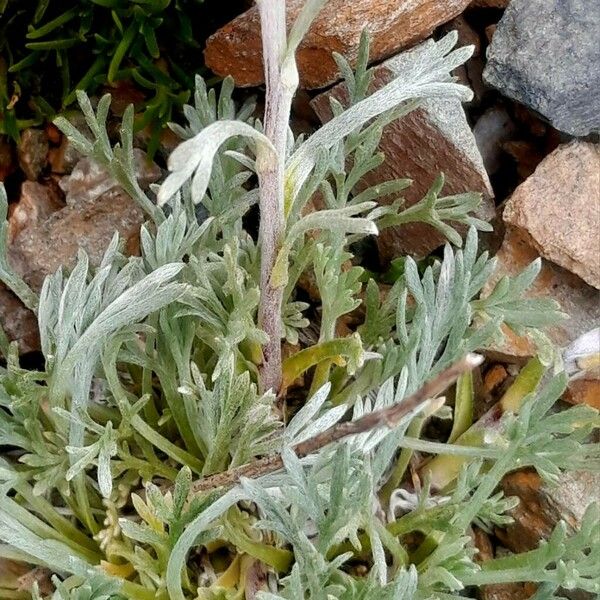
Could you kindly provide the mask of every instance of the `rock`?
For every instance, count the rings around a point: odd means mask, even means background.
[[[570,318],[544,331],[557,346],[565,347],[584,333],[594,328],[600,321],[600,305],[598,292],[577,276],[561,268],[549,261],[544,260],[540,274],[528,292],[526,297],[539,297],[555,299],[560,304],[562,309]],[[537,253],[517,231],[509,227],[506,232],[504,241],[496,256],[497,264],[496,270],[482,291],[483,298],[489,294],[498,280],[506,275],[515,276],[540,255]],[[504,326],[505,341],[488,349],[485,353],[492,358],[504,361],[521,363],[536,353],[535,345],[526,337],[516,335]]]
[[[498,106],[489,109],[480,116],[473,129],[473,133],[487,173],[491,175],[497,172],[501,165],[502,154],[503,154],[502,144],[508,141],[515,134],[517,129],[513,121],[505,109]]]
[[[510,583],[506,584],[484,585],[478,591],[480,600],[527,600],[531,599],[535,592],[536,588],[535,584],[527,583]]]
[[[531,176],[539,164],[541,163],[545,156],[535,144],[530,141],[522,140],[516,140],[503,143],[502,148],[513,160],[515,164],[519,184]]]
[[[555,487],[544,483],[536,472],[527,470],[515,472],[506,476],[501,485],[503,491],[506,496],[516,496],[521,500],[511,514],[515,522],[496,532],[503,544],[513,552],[525,552],[537,547],[542,539],[547,539],[560,519],[564,520],[570,530],[574,531],[579,528],[583,515],[587,507],[594,502],[600,502],[600,473],[579,471],[563,473]]]
[[[443,29],[447,32],[456,31],[458,35],[458,46],[473,45],[474,47],[473,57],[479,56],[481,51],[481,41],[479,33],[472,27],[466,19],[463,14],[461,14],[446,24]]]
[[[600,3],[586,0],[512,0],[499,23],[487,53],[488,61],[484,74],[484,80],[503,94],[533,109],[545,117],[556,129],[575,136],[584,136],[600,130],[600,96],[597,91],[600,87],[600,45],[597,40],[600,29]]]
[[[485,34],[488,45],[491,43],[497,27],[497,24],[493,23],[485,27]]]
[[[46,276],[54,272],[60,267],[73,268],[79,248],[87,253],[92,265],[98,265],[115,232],[125,241],[125,253],[130,254],[139,253],[139,230],[145,216],[139,206],[99,168],[87,159],[82,159],[71,176],[63,178],[62,185],[67,192],[70,203],[65,206],[58,200],[58,195],[52,187],[30,182],[23,183],[21,198],[11,211],[9,222],[10,244],[8,248],[8,259],[15,271],[34,289],[39,291]],[[0,286],[0,320],[10,340],[18,340],[21,353],[40,348],[36,319],[9,290]],[[143,154],[137,150],[136,157],[139,169],[141,185],[146,186],[160,175],[160,170],[153,164],[148,165]]]
[[[297,58],[301,87],[309,89],[321,88],[340,79],[337,66],[332,56],[334,51],[346,56],[352,64],[356,60],[361,32],[366,26],[371,36],[371,61],[378,61],[393,55],[400,50],[425,39],[440,25],[460,14],[469,5],[469,0],[388,0],[384,2],[377,0],[329,0],[317,16],[298,49]],[[263,83],[262,57],[259,16],[257,7],[253,7],[215,33],[207,41],[204,55],[207,66],[220,76],[232,75],[239,86],[255,86]],[[288,28],[295,19],[305,0],[288,0]]]
[[[509,4],[511,0],[472,0],[469,7],[486,8],[490,8],[505,9]]]
[[[563,399],[571,404],[586,404],[600,411],[600,378],[591,376],[570,381],[568,388]]]
[[[63,136],[59,129],[52,123],[47,122],[44,129],[50,144],[57,145],[61,142]]]
[[[62,136],[60,143],[57,147],[50,148],[48,155],[48,161],[50,165],[51,172],[58,175],[64,175],[70,173],[81,158],[83,157],[66,136]]]
[[[527,600],[535,591],[535,586],[532,584],[520,583],[509,583],[505,584],[483,585],[478,587],[477,592],[479,600]],[[475,557],[476,561],[482,563],[492,559],[502,553],[503,548],[497,548],[496,554],[489,534],[476,527],[473,530],[473,540],[478,552]]]
[[[26,181],[21,185],[21,194],[18,202],[10,206],[9,224],[8,229],[8,239],[9,245],[19,235],[21,231],[28,227],[36,226],[49,218],[51,214],[63,208],[64,204],[61,200],[57,192],[50,186],[41,184],[36,182]]]
[[[103,167],[89,158],[83,158],[77,164],[69,176],[63,179],[60,184],[66,195],[66,204],[74,204],[82,202],[92,202],[108,191],[118,186]],[[134,148],[135,168],[138,182],[143,189],[147,189],[151,183],[156,182],[161,176],[161,170],[155,163],[150,160],[142,150]]]
[[[46,131],[39,129],[30,128],[25,130],[21,134],[21,139],[17,148],[19,164],[28,179],[34,181],[38,179],[47,162],[47,158],[49,146]]]
[[[48,157],[51,172],[58,175],[64,175],[70,173],[83,156],[74,146],[67,136],[57,131],[60,137],[49,150]],[[93,138],[84,116],[80,110],[66,112],[65,115],[70,123],[86,137],[89,139]],[[57,138],[53,133],[52,137]]]
[[[25,307],[15,295],[0,282],[0,324],[10,341],[17,341],[20,353],[25,354],[39,349],[40,346],[38,324],[35,315]]]
[[[85,158],[79,161],[72,174],[62,179],[60,185],[66,193],[67,205],[44,219],[28,220],[26,227],[19,228],[18,218],[19,212],[16,208],[11,217],[13,221],[9,228],[16,233],[9,248],[9,257],[14,269],[33,287],[39,290],[45,277],[63,265],[68,268],[73,266],[79,248],[83,249],[88,254],[91,263],[97,265],[116,230],[126,242],[126,251],[131,254],[139,252],[139,231],[144,215],[138,206],[108,175],[104,169],[89,159]],[[149,163],[145,154],[139,150],[135,150],[136,164],[140,186],[145,187],[160,177],[160,169],[153,163]],[[47,199],[38,197],[30,199],[23,207],[23,213],[45,203]]]
[[[411,206],[422,198],[440,172],[445,173],[446,181],[443,193],[449,195],[470,191],[482,192],[484,201],[477,214],[481,218],[488,220],[494,215],[493,192],[473,135],[470,129],[460,102],[454,99],[430,99],[422,102],[420,107],[385,128],[379,147],[386,155],[386,162],[364,178],[363,185],[371,185],[397,178],[409,177],[414,183],[404,191],[406,206]],[[418,223],[400,227],[396,227],[383,230],[378,237],[379,252],[386,261],[405,254],[423,257],[443,243],[443,237],[429,226]],[[379,88],[399,74],[414,61],[418,62],[426,46],[434,42],[428,41],[420,46],[390,59],[375,69],[373,88]],[[345,84],[339,85],[313,99],[313,106],[323,123],[331,118],[329,97],[333,96],[343,103],[347,100]]]
[[[54,272],[62,265],[72,269],[78,250],[83,249],[88,255],[92,264],[98,265],[106,248],[117,230],[126,243],[126,251],[131,254],[139,250],[139,230],[143,220],[143,213],[134,201],[118,187],[104,193],[94,201],[69,205],[54,213],[43,223],[24,229],[15,239],[10,249],[10,259],[13,266],[31,287],[40,289],[44,279],[47,275]]]
[[[503,215],[504,221],[518,230],[525,239],[544,257],[578,275],[588,283],[600,290],[600,145],[577,141],[559,147],[542,161],[533,174],[517,188],[507,203]]]

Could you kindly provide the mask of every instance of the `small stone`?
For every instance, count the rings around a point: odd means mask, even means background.
[[[516,165],[516,169],[519,183],[524,181],[531,176],[537,167],[545,157],[543,153],[533,142],[524,140],[511,140],[502,144],[502,149],[506,154],[510,156]]]
[[[133,254],[139,252],[139,230],[143,220],[143,213],[134,201],[118,187],[104,193],[95,200],[67,206],[53,214],[43,223],[25,229],[17,236],[12,245],[10,255],[11,263],[30,286],[39,290],[46,276],[56,271],[61,266],[73,268],[78,250],[82,249],[88,254],[91,264],[98,265],[115,232],[119,232],[121,239],[126,240],[126,253]]]
[[[487,172],[491,175],[497,172],[500,167],[502,162],[503,150],[502,145],[510,139],[515,134],[517,129],[513,121],[505,109],[501,107],[496,106],[489,109],[479,117],[474,127],[473,132],[480,153]]]
[[[549,261],[543,260],[541,272],[525,296],[555,299],[570,318],[544,331],[557,346],[564,347],[568,345],[584,333],[596,327],[600,320],[600,305],[598,292],[577,276],[561,268]],[[482,291],[482,298],[489,294],[499,279],[506,275],[515,276],[540,255],[530,246],[517,230],[508,228],[502,245],[496,256],[497,263],[496,270]],[[496,360],[520,363],[536,354],[536,348],[530,339],[524,336],[518,336],[506,327],[502,327],[505,337],[503,342],[486,350],[487,355]]]
[[[62,134],[58,128],[52,123],[48,122],[45,126],[45,131],[49,142],[54,145],[58,145],[62,139]]]
[[[393,179],[406,177],[413,180],[413,184],[403,192],[407,207],[413,205],[423,197],[441,171],[445,174],[444,194],[449,195],[470,191],[480,192],[483,196],[483,202],[477,214],[480,218],[488,220],[494,215],[493,194],[490,182],[463,109],[458,99],[425,99],[418,108],[402,118],[388,125],[384,130],[380,146],[386,157],[385,163],[365,176],[363,185],[372,185]],[[429,226],[417,223],[404,226],[384,229],[377,238],[380,255],[386,261],[402,255],[425,256],[444,242],[443,237]],[[397,76],[414,61],[418,62],[427,45],[434,42],[428,41],[420,46],[390,59],[375,69],[373,88],[378,89]],[[315,98],[312,105],[323,123],[331,118],[329,99],[332,95],[344,104],[347,97],[345,83],[339,85]]]
[[[590,376],[570,381],[566,392],[563,399],[571,404],[586,404],[600,411],[600,380],[598,377]]]
[[[77,164],[69,176],[63,179],[60,184],[66,195],[66,204],[75,204],[83,202],[93,202],[102,195],[118,186],[103,167],[89,158],[83,158]],[[155,163],[150,160],[142,150],[134,148],[134,164],[138,182],[143,189],[147,189],[151,183],[156,182],[161,176],[161,170]]]
[[[557,129],[574,136],[583,136],[600,131],[600,95],[597,91],[600,87],[600,45],[597,40],[600,29],[600,3],[587,0],[512,0],[499,23],[487,54],[488,60],[483,79],[506,96],[540,113]]]
[[[588,506],[594,502],[600,502],[600,473],[580,471],[566,472],[561,475],[557,484],[552,486],[544,482],[536,472],[527,470],[515,472],[506,476],[501,485],[503,491],[506,496],[517,496],[520,501],[511,514],[514,522],[505,528],[496,530],[497,535],[505,546],[513,552],[525,552],[538,547],[541,540],[548,538],[560,520],[563,520],[571,531],[576,531],[580,526],[582,518]]]
[[[456,31],[458,35],[458,46],[463,46],[470,45],[474,46],[473,58],[479,56],[481,51],[481,41],[479,33],[471,26],[464,16],[464,14],[462,14],[449,21],[443,28],[445,32]]]
[[[477,590],[479,600],[527,600],[536,589],[530,590],[527,584],[519,583],[509,583],[507,584],[481,585]],[[473,540],[478,552],[474,559],[481,564],[495,557],[494,547],[489,535],[481,529],[474,527],[473,532]],[[496,554],[499,554],[502,549],[498,548]]]
[[[40,345],[38,325],[35,315],[23,305],[19,299],[8,289],[0,281],[0,324],[10,341],[17,341],[20,354],[25,354],[34,351],[39,350]]]
[[[47,162],[47,158],[49,146],[46,131],[39,129],[30,128],[25,130],[21,134],[21,139],[17,148],[19,164],[28,179],[34,181],[38,179]]]
[[[38,225],[48,219],[52,213],[63,208],[64,204],[61,200],[57,192],[51,186],[29,181],[25,181],[21,187],[21,194],[18,202],[10,206],[10,213],[8,221],[8,239],[9,245],[25,228]]]
[[[600,145],[576,141],[559,147],[542,161],[533,174],[517,188],[507,203],[503,215],[504,221],[520,231],[521,235],[544,257],[578,275],[588,283],[600,290]]]
[[[337,52],[345,56],[352,64],[356,61],[361,33],[365,27],[369,31],[371,39],[371,61],[378,61],[393,55],[400,50],[426,39],[440,25],[459,15],[469,5],[469,0],[388,0],[384,2],[377,0],[329,0],[320,11],[300,45],[296,55],[301,87],[312,89],[324,87],[338,80],[340,76],[332,53]],[[205,61],[208,67],[220,76],[232,75],[239,86],[255,86],[264,83],[259,16],[257,7],[253,7],[215,33],[208,39],[205,51]],[[304,0],[289,0],[287,4],[287,20],[289,29],[304,4]]]
[[[493,23],[485,27],[485,31],[486,39],[489,45],[491,43],[497,27],[497,24]]]
[[[79,151],[74,146],[67,136],[62,136],[61,140],[58,146],[51,148],[48,153],[48,160],[51,172],[58,175],[62,175],[69,174],[82,157]]]

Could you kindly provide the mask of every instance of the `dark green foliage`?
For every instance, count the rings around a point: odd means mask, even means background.
[[[156,133],[172,118],[173,110],[182,106],[194,84],[194,74],[202,71],[203,65],[201,48],[203,35],[200,29],[207,19],[202,0],[37,0],[1,0],[0,5],[0,132],[17,139],[23,127],[41,123],[75,101],[77,88],[92,94],[101,88],[133,83],[142,111],[136,121],[136,130],[150,124]],[[153,144],[158,141],[155,134]]]

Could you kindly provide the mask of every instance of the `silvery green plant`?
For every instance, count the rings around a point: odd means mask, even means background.
[[[265,61],[266,107],[263,122],[255,118],[255,103],[234,104],[231,79],[224,80],[219,95],[198,78],[193,106],[185,106],[186,126],[173,126],[183,140],[168,162],[170,173],[154,196],[138,187],[133,161],[133,108],[124,113],[120,143],[113,146],[105,128],[111,98],[103,97],[96,106],[82,93],[78,98],[92,136],[91,140],[61,117],[56,122],[80,151],[102,164],[148,215],[140,234],[141,256],[125,257],[116,235],[97,267],[81,252],[73,269],[48,276],[38,298],[10,268],[4,243],[0,248],[0,278],[37,313],[45,367],[39,371],[22,369],[15,344],[1,343],[7,366],[0,368],[0,444],[6,451],[0,462],[0,559],[31,565],[28,581],[0,577],[0,597],[46,599],[37,580],[51,574],[55,588],[51,600],[381,599],[460,598],[469,587],[513,581],[539,582],[538,598],[550,598],[560,587],[599,592],[598,549],[592,534],[600,523],[597,506],[589,508],[580,532],[569,536],[562,523],[548,540],[529,553],[477,563],[470,527],[505,526],[516,501],[496,492],[502,476],[520,466],[531,466],[552,482],[563,469],[598,469],[600,451],[588,438],[599,425],[598,412],[580,405],[556,416],[551,409],[564,390],[567,376],[560,373],[524,392],[519,416],[507,410],[490,443],[474,446],[421,439],[422,424],[434,416],[449,417],[440,400],[426,397],[394,422],[376,418],[409,402],[433,378],[441,378],[464,356],[497,340],[502,325],[530,335],[562,317],[554,302],[522,298],[541,268],[537,261],[518,277],[502,279],[488,297],[480,297],[495,262],[477,250],[477,230],[487,226],[469,214],[480,202],[476,194],[443,197],[441,176],[422,201],[407,209],[400,198],[390,206],[378,206],[377,198],[399,193],[411,182],[399,179],[364,189],[358,182],[384,159],[377,150],[383,127],[431,96],[467,99],[471,93],[448,74],[470,56],[471,48],[453,49],[457,37],[452,34],[428,47],[421,64],[369,96],[368,41],[364,35],[354,72],[344,58],[335,56],[348,88],[349,107],[332,102],[333,119],[309,138],[294,138],[289,129],[290,104],[299,80],[293,54],[323,0],[308,0],[287,36],[284,0],[259,0]],[[385,227],[417,220],[433,225],[450,240],[441,258],[419,265],[409,257],[385,296],[352,254],[355,243]],[[446,490],[432,489],[425,476],[420,489],[410,489],[403,474],[414,452],[456,458],[462,468]],[[472,393],[463,373],[456,396],[453,437],[469,429]],[[302,275],[313,277],[321,302],[309,304],[298,290]],[[363,316],[350,335],[340,335],[340,325],[349,314]],[[248,225],[247,213],[256,204],[260,217],[258,236]],[[353,435],[336,437],[332,434],[367,421]],[[453,226],[458,222],[469,228],[464,242]],[[307,209],[319,193],[323,210]],[[6,199],[0,185],[0,210],[5,217]],[[408,540],[423,539],[415,549]]]

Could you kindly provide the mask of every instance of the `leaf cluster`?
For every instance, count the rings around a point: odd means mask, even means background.
[[[503,325],[520,332],[536,331],[562,317],[556,304],[522,298],[541,266],[536,261],[521,275],[501,281],[484,300],[480,293],[494,270],[494,260],[478,252],[474,195],[441,196],[441,178],[419,204],[405,209],[401,196],[389,207],[376,204],[381,195],[398,194],[410,183],[400,179],[365,189],[359,181],[382,162],[377,149],[383,127],[415,106],[414,98],[466,95],[448,74],[470,51],[452,50],[456,37],[423,46],[420,65],[370,96],[365,36],[355,74],[341,57],[336,58],[347,79],[351,107],[331,106],[335,118],[307,140],[289,134],[285,173],[284,232],[270,282],[284,292],[280,326],[287,345],[279,394],[257,388],[266,335],[257,323],[261,291],[260,242],[251,221],[264,165],[276,152],[253,113],[252,101],[238,108],[232,100],[232,82],[226,79],[219,95],[198,78],[193,106],[183,108],[189,125],[173,128],[184,140],[170,158],[170,174],[161,187],[146,194],[137,187],[133,163],[133,110],[125,112],[120,143],[112,146],[105,129],[110,97],[101,98],[95,111],[84,94],[79,99],[91,140],[63,119],[56,121],[81,151],[101,163],[145,211],[149,219],[140,232],[140,256],[124,257],[116,235],[97,267],[81,252],[73,270],[48,276],[39,297],[23,290],[5,260],[0,257],[0,278],[36,305],[45,364],[37,371],[22,369],[15,345],[2,344],[7,367],[0,367],[0,444],[9,449],[0,465],[0,556],[51,570],[57,577],[53,600],[148,600],[237,599],[267,569],[272,585],[257,596],[268,600],[416,598],[456,598],[469,586],[508,581],[535,581],[551,593],[560,586],[597,591],[600,582],[592,567],[597,555],[587,532],[566,538],[562,527],[520,566],[501,558],[479,566],[469,531],[473,524],[488,529],[506,524],[514,502],[495,491],[503,475],[520,466],[531,466],[551,481],[564,469],[598,468],[598,449],[588,438],[598,426],[598,412],[580,406],[556,415],[550,410],[565,389],[565,375],[554,376],[542,391],[528,396],[518,417],[507,413],[491,442],[475,447],[420,439],[421,424],[436,415],[438,405],[427,403],[392,428],[375,428],[298,458],[292,447],[340,423],[398,403],[468,352],[495,342]],[[383,227],[418,219],[436,227],[450,239],[441,256],[422,269],[410,256],[385,294],[355,258],[354,246]],[[403,476],[413,451],[465,458],[459,478],[440,496],[424,479],[421,489],[411,490]],[[284,470],[243,480],[236,487],[193,493],[195,480],[268,456],[282,456]],[[312,300],[301,283],[310,277],[318,293]],[[452,224],[457,222],[471,226],[464,241]],[[598,527],[597,509],[591,508],[584,523]]]

